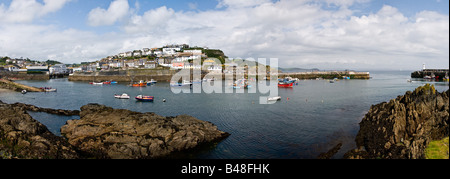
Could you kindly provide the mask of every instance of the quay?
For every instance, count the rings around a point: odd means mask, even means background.
[[[25,90],[29,92],[44,92],[44,90],[36,87],[33,87],[25,85],[18,83],[13,82],[13,81],[1,78],[0,81],[0,88],[5,89],[7,89],[20,92],[20,91]]]
[[[432,76],[434,75],[436,79],[441,80],[447,76],[448,78],[449,70],[450,69],[422,69],[424,70],[416,71],[411,73],[411,78],[424,78],[426,76]]]
[[[359,72],[344,70],[346,71],[321,71],[307,72],[287,73],[279,73],[279,78],[283,78],[289,76],[293,78],[306,79],[315,79],[319,78],[326,79],[332,79],[336,78],[341,79],[345,77],[349,77],[351,79],[363,79],[365,80],[370,79],[370,72]]]

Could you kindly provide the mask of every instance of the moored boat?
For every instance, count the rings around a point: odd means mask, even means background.
[[[134,87],[146,87],[147,86],[147,82],[146,84],[145,82],[141,80],[139,83],[132,84],[131,86]]]
[[[118,99],[130,99],[130,96],[128,94],[124,93],[121,95],[119,95],[115,94],[114,97]]]
[[[57,89],[44,89],[45,92],[57,92]]]
[[[97,85],[103,85],[103,83],[101,82],[91,82],[88,84]]]
[[[149,96],[139,95],[134,98],[138,101],[147,102],[153,102],[154,98],[153,96]]]
[[[270,101],[276,101],[281,100],[281,97],[279,96],[275,96],[277,97],[268,97],[267,100]]]
[[[287,83],[283,82],[279,82],[278,85],[278,87],[286,88],[293,87],[293,84],[295,83],[288,83],[290,82]]]
[[[151,80],[146,82],[147,84],[147,86],[149,86],[153,84],[156,84],[158,82],[156,80],[152,79]]]

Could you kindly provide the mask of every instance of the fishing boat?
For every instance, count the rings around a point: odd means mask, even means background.
[[[135,87],[146,87],[147,85],[147,83],[144,83],[143,80],[139,80],[141,81],[138,83],[133,84],[130,86]]]
[[[147,96],[139,95],[134,98],[138,101],[147,102],[153,102],[154,98],[153,96]]]
[[[130,96],[128,94],[124,93],[121,95],[119,95],[115,94],[114,97],[118,99],[130,99]]]
[[[293,84],[295,83],[286,82],[288,83],[283,82],[279,82],[278,85],[278,87],[287,88],[293,87]]]
[[[294,83],[291,77],[287,77],[283,79],[278,79],[278,87],[287,88],[293,87]]]
[[[276,101],[281,100],[281,97],[279,96],[275,96],[277,97],[268,97],[267,100],[270,101]]]

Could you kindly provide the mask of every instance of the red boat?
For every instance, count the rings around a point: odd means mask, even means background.
[[[293,84],[295,83],[284,83],[280,82],[279,84],[278,82],[278,87],[286,88],[293,87]]]
[[[136,100],[141,101],[147,102],[151,102],[155,99],[154,98],[153,96],[147,96],[139,95],[135,97]]]

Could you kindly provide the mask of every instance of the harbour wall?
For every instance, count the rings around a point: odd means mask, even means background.
[[[283,78],[289,76],[293,78],[306,79],[315,79],[319,78],[326,79],[332,79],[336,78],[341,79],[345,76],[350,78],[351,79],[366,79],[364,80],[370,79],[370,73],[368,72],[363,72],[343,71],[319,71],[317,72],[309,72],[289,73],[280,73],[278,77]]]
[[[163,70],[141,69],[134,70],[124,70],[116,71],[94,72],[76,72],[68,77],[69,81],[108,81],[129,82],[134,81],[134,82],[142,80],[147,81],[153,79],[159,81],[170,81],[173,75],[174,75],[178,72],[175,70]]]
[[[411,73],[411,78],[422,78],[426,76],[432,76],[433,74],[439,79],[437,80],[442,80],[447,74],[448,76],[449,70],[450,69],[424,69],[426,70],[416,71]]]
[[[50,78],[51,77],[47,74],[30,74],[15,72],[0,72],[0,78],[2,78],[14,80],[49,80]]]
[[[164,70],[142,69],[137,70],[126,70],[116,71],[94,72],[77,72],[69,76],[69,81],[107,81],[130,82],[136,82],[141,80],[148,81],[152,79],[163,82],[167,82],[171,81],[173,76],[179,72],[179,70]],[[317,79],[315,78],[330,79],[337,78],[341,79],[345,76],[350,77],[350,79],[370,79],[370,72],[336,71],[323,71],[319,72],[311,72],[289,73],[279,73],[277,77],[282,78],[289,76],[294,78],[305,79]],[[222,75],[222,79],[226,79],[230,74],[217,73],[208,73],[202,72],[201,75],[202,80],[207,75],[208,79],[213,77],[217,79]],[[270,80],[270,76],[262,75],[249,75],[245,74],[244,77],[255,77],[260,80],[264,79],[265,76]],[[237,80],[235,79],[243,75],[233,75],[233,80]],[[191,71],[191,80],[195,80]]]

